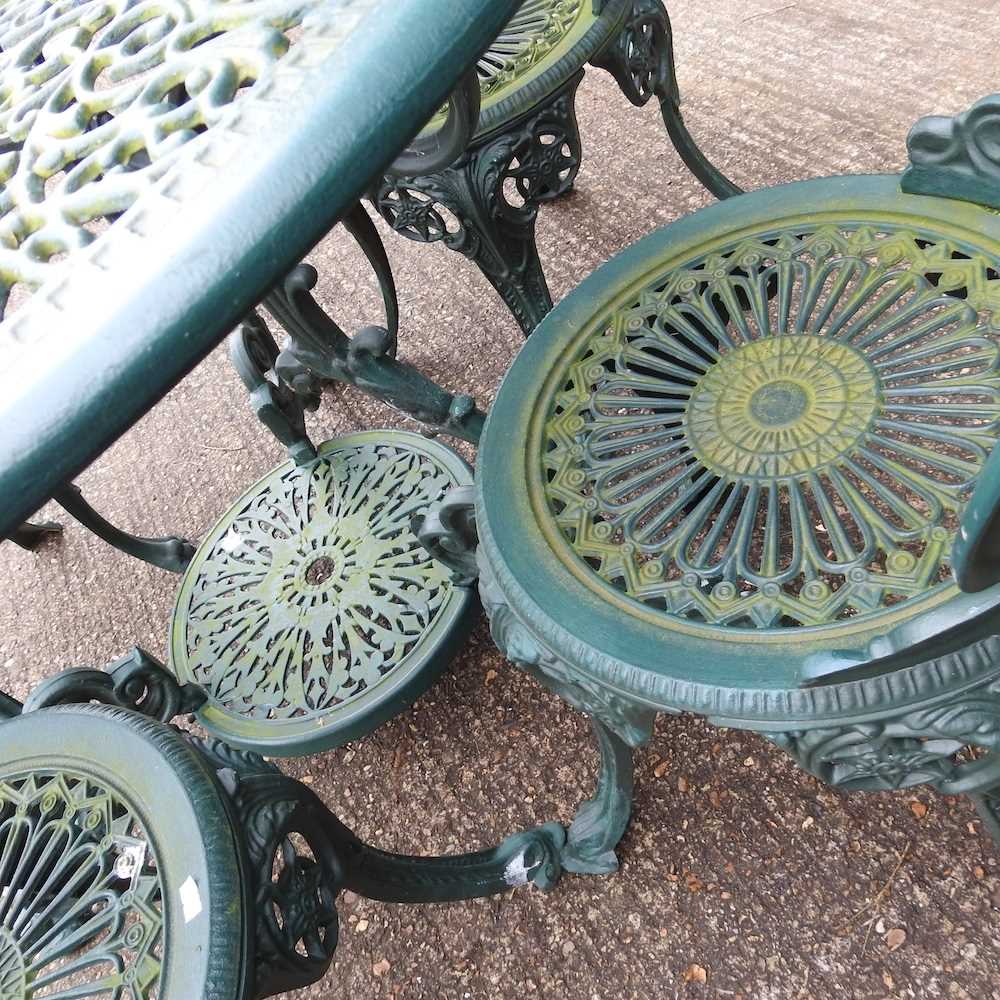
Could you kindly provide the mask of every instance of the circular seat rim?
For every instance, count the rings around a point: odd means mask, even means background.
[[[789,642],[761,642],[752,629],[730,629],[731,638],[717,639],[665,629],[654,623],[656,612],[625,614],[583,581],[587,571],[581,561],[578,577],[556,553],[571,554],[573,550],[550,520],[547,533],[538,522],[535,501],[540,483],[540,409],[524,403],[546,397],[546,385],[559,378],[580,342],[614,308],[628,304],[651,279],[718,242],[734,240],[765,225],[818,224],[851,216],[858,222],[919,224],[921,220],[942,234],[1000,255],[1000,217],[979,206],[941,198],[900,193],[897,174],[814,179],[762,190],[720,202],[649,234],[594,271],[543,320],[508,370],[486,422],[477,461],[477,520],[485,561],[511,607],[545,645],[583,674],[650,707],[677,708],[709,715],[761,720],[842,716],[850,706],[875,713],[928,697],[927,685],[903,668],[893,675],[902,678],[891,692],[882,678],[803,689],[774,682],[773,676],[806,680],[805,665],[810,658],[832,652],[830,641],[810,639],[810,628],[789,629]],[[876,654],[864,652],[895,626],[920,627],[921,618],[934,635],[1000,603],[1000,585],[978,595],[959,595],[927,611],[908,605],[895,619],[886,614],[868,631],[854,631],[844,637],[855,660],[872,660]],[[738,650],[742,683],[700,681],[721,658],[731,658]],[[604,596],[617,595],[608,583]],[[616,600],[635,604],[623,594]]]
[[[572,32],[576,37],[568,49],[563,50],[563,42],[522,76],[515,90],[499,100],[487,98],[483,100],[473,140],[476,143],[505,128],[518,118],[529,113],[589,62],[622,28],[631,5],[631,0],[605,0],[605,6],[598,15],[593,13],[592,0],[581,0],[583,8]],[[443,119],[436,115],[431,124],[420,134],[427,135],[435,131]]]
[[[164,929],[163,962],[159,995],[168,1000],[199,997],[205,1000],[243,1000],[249,994],[252,952],[247,907],[244,861],[229,806],[195,750],[172,728],[129,711],[102,705],[59,705],[0,723],[0,772],[4,777],[27,771],[62,768],[94,777],[123,797],[140,818],[153,849],[168,905]]]
[[[345,708],[335,706],[319,716],[275,720],[244,717],[213,701],[212,694],[198,713],[198,719],[210,733],[236,747],[282,758],[325,751],[366,735],[383,723],[402,712],[432,685],[453,657],[473,625],[472,589],[453,584],[432,626],[421,635],[412,649],[376,684],[348,702]],[[184,575],[176,597],[170,628],[170,666],[180,681],[204,684],[191,668],[186,655],[178,656],[176,650],[184,648],[182,611],[204,558],[217,541],[221,525],[229,520],[231,513],[283,470],[291,469],[295,464],[289,460],[268,471],[231,504],[206,533]],[[361,431],[332,438],[317,447],[319,456],[359,445],[401,444],[427,454],[453,475],[456,486],[473,484],[472,470],[463,458],[445,445],[411,431],[397,429]]]

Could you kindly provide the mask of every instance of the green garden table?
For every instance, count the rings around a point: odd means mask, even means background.
[[[0,297],[6,309],[0,333],[0,538],[15,536],[23,522],[126,430],[229,333],[343,215],[433,115],[517,7],[516,0],[268,0],[239,6],[205,1],[181,5],[83,0],[77,3],[11,2],[0,9],[3,78],[0,105]],[[424,901],[483,895],[528,882],[552,885],[564,832],[556,824],[510,838],[496,849],[441,859],[399,858],[364,846],[309,793],[258,756],[216,742],[187,740],[164,723],[203,704],[199,688],[180,685],[151,658],[137,650],[108,671],[72,670],[40,686],[24,704],[0,694],[0,993],[49,998],[103,994],[165,1000],[242,1000],[306,986],[329,968],[337,939],[336,894],[346,886],[380,899]],[[306,585],[320,591],[330,575],[320,558]]]
[[[241,322],[232,352],[259,414],[289,450],[290,460],[253,486],[209,533],[183,578],[172,637],[176,677],[139,649],[105,670],[74,669],[48,679],[23,702],[0,696],[0,997],[59,999],[101,993],[149,1000],[247,1000],[310,985],[330,968],[338,934],[336,898],[344,888],[389,901],[444,901],[554,883],[562,871],[609,873],[631,806],[631,750],[648,738],[656,711],[689,711],[764,734],[817,776],[845,788],[884,789],[919,783],[974,796],[986,823],[1000,836],[1000,663],[998,566],[1000,393],[1000,97],[986,98],[963,115],[918,123],[904,177],[826,178],[734,197],[651,235],[597,271],[540,322],[505,379],[489,417],[394,358],[398,308],[384,253],[356,200],[393,164],[458,153],[471,121],[467,73],[518,7],[516,0],[266,0],[253,4],[22,1],[1,10],[0,276],[9,313],[0,324],[0,537],[9,537]],[[285,701],[255,696],[328,640],[312,612],[337,607],[355,666],[370,678],[464,616],[475,576],[495,640],[506,655],[592,717],[602,757],[598,788],[567,831],[553,822],[480,852],[437,858],[398,857],[364,845],[305,788],[258,754],[318,750],[325,714],[288,721]],[[316,377],[349,380],[442,431],[480,443],[475,476],[431,446],[357,436],[313,447],[302,419]],[[309,297],[315,274],[297,262],[340,219],[361,242],[382,284],[387,323],[348,336]],[[261,302],[300,337],[301,357],[284,360],[255,309]],[[186,737],[166,723],[196,710],[220,740]],[[369,601],[373,581],[411,607],[404,613]],[[253,657],[234,656],[215,627],[224,619]],[[440,146],[418,133],[448,101]],[[404,672],[397,682],[410,698],[425,680]],[[652,23],[638,18],[629,37],[654,39]],[[272,726],[267,740],[232,707]]]

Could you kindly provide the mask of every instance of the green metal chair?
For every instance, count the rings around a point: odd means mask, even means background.
[[[107,995],[143,1000],[256,1000],[317,983],[329,970],[339,938],[336,901],[343,888],[374,899],[398,902],[439,902],[495,894],[529,882],[547,890],[559,876],[558,851],[566,836],[557,823],[510,837],[494,849],[442,857],[410,857],[385,853],[364,844],[333,816],[315,794],[255,754],[238,751],[219,741],[192,738],[165,724],[177,711],[188,711],[205,697],[196,687],[181,687],[151,658],[137,650],[108,671],[70,670],[43,683],[22,706],[11,701],[0,714],[0,996],[17,1000]]]
[[[502,297],[526,335],[530,333],[553,306],[535,244],[535,222],[538,206],[571,190],[581,164],[582,146],[575,113],[575,94],[588,62],[611,73],[632,105],[643,106],[654,96],[659,100],[668,135],[685,163],[711,192],[722,199],[740,191],[709,162],[690,135],[681,116],[669,18],[661,0],[527,0],[476,64],[481,93],[478,119],[468,148],[450,167],[422,166],[418,156],[399,163],[371,193],[372,202],[395,231],[418,242],[440,242],[470,258]],[[432,133],[443,124],[439,115],[424,132]]]
[[[991,97],[954,119],[926,118],[909,136],[911,167],[903,176],[841,177],[803,182],[733,198],[683,219],[635,244],[589,277],[547,317],[512,364],[489,415],[478,453],[474,503],[481,594],[497,645],[507,656],[592,717],[603,757],[597,796],[579,809],[562,860],[569,871],[610,872],[632,802],[631,748],[648,740],[656,712],[694,711],[720,725],[759,731],[823,780],[848,789],[892,789],[925,782],[945,792],[987,795],[1000,781],[1000,637],[994,634],[1000,587],[965,595],[952,578],[952,548],[969,494],[979,483],[956,568],[966,588],[996,581],[997,458],[983,471],[1000,434],[1000,166],[995,139],[1000,97]]]
[[[171,627],[171,669],[181,681],[201,684],[209,696],[198,717],[212,734],[236,746],[275,756],[291,756],[322,751],[363,736],[413,702],[437,678],[471,628],[475,606],[467,579],[454,581],[452,572],[423,548],[410,525],[452,489],[471,485],[471,469],[446,446],[408,431],[375,430],[344,436],[321,445],[314,460],[301,466],[289,460],[268,473],[235,502],[207,533],[181,581]]]

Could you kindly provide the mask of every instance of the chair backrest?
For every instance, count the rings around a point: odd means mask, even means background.
[[[994,94],[978,100],[967,111],[952,117],[935,115],[922,118],[913,126],[907,139],[910,165],[903,174],[901,188],[906,193],[932,195],[969,201],[1000,209],[1000,94]]]
[[[902,176],[901,187],[904,192],[965,200],[1000,210],[1000,94],[993,94],[978,101],[965,112],[953,117],[929,116],[921,119],[914,125],[907,139],[910,165]],[[975,593],[1000,581],[1000,451],[994,451],[984,468],[963,516],[952,554],[953,573],[961,589]]]

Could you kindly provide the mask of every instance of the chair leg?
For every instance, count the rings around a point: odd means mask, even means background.
[[[581,804],[569,829],[567,843],[561,855],[562,866],[566,871],[585,874],[608,874],[618,870],[618,860],[614,850],[624,833],[631,815],[634,781],[632,748],[614,732],[593,716],[591,722],[600,752],[600,769],[595,796]]]
[[[492,895],[531,883],[544,891],[552,888],[561,874],[559,851],[566,839],[562,827],[554,823],[510,836],[498,846],[475,852],[442,856],[407,856],[382,851],[363,842],[331,812],[313,792],[255,754],[237,750],[219,741],[188,738],[214,771],[231,802],[236,830],[243,839],[250,899],[255,903],[256,944],[253,997],[262,998],[309,986],[323,977],[332,963],[340,931],[335,901],[344,888],[376,900],[407,903],[445,902]]]
[[[118,528],[109,522],[84,499],[80,490],[73,484],[68,484],[55,494],[53,499],[86,528],[112,546],[125,553],[167,571],[179,573],[183,572],[195,552],[196,545],[180,537],[148,538],[133,535]]]
[[[660,100],[661,110],[668,135],[685,165],[706,188],[718,198],[722,199],[741,193],[742,189],[727,178],[712,164],[698,146],[685,125],[680,110],[680,96],[676,79],[671,28],[668,13],[660,0],[633,0],[633,7],[619,35],[613,39],[590,62],[612,74],[628,100],[635,106],[643,106],[655,95]]]
[[[987,831],[998,844],[1000,844],[1000,787],[982,793],[970,795]]]
[[[36,549],[48,536],[62,533],[62,525],[55,522],[45,522],[39,523],[25,522],[13,530],[15,531],[8,538],[22,548],[30,551]]]
[[[386,178],[372,194],[374,206],[394,230],[417,242],[440,242],[470,258],[499,293],[527,336],[553,306],[537,251],[535,225],[538,206],[569,191],[580,167],[582,149],[575,111],[575,93],[583,74],[582,70],[529,115],[473,147],[450,168],[435,174],[410,178]]]

